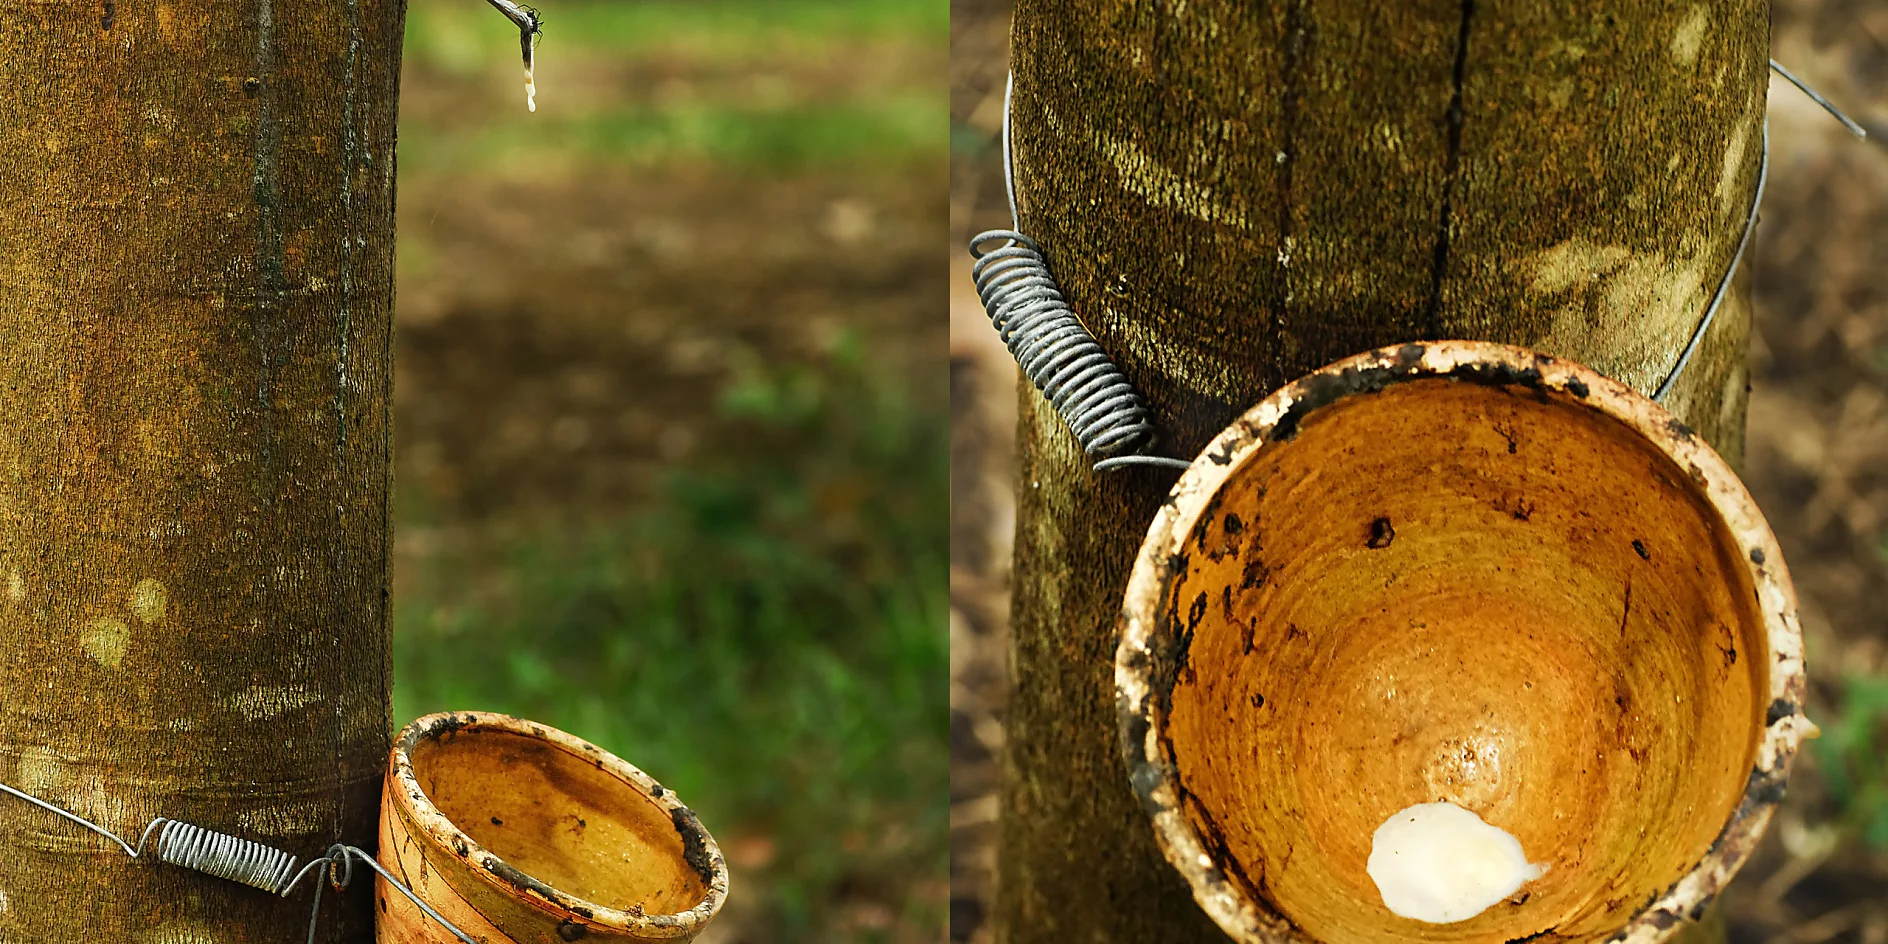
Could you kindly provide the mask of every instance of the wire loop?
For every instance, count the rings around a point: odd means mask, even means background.
[[[308,873],[320,869],[309,925],[309,944],[316,940],[323,885],[331,885],[338,893],[351,883],[354,862],[359,859],[464,944],[478,944],[385,870],[371,854],[357,847],[338,843],[330,846],[326,853],[295,871],[296,857],[268,846],[178,820],[159,817],[147,825],[135,847],[111,831],[76,814],[0,782],[0,790],[75,823],[120,845],[133,860],[143,858],[147,843],[157,860],[246,885],[285,899]]]
[[[1006,77],[1001,136],[1005,188],[1012,220],[1011,229],[981,232],[970,241],[973,281],[990,320],[1020,367],[1072,431],[1086,454],[1097,458],[1097,472],[1135,464],[1187,468],[1187,461],[1139,454],[1153,445],[1156,429],[1137,392],[1067,303],[1038,243],[1022,232],[1015,185],[1011,130],[1014,72]],[[1672,367],[1650,395],[1662,404],[1691,360],[1722,305],[1754,232],[1768,174],[1769,138],[1765,120],[1758,177],[1734,253],[1702,315]],[[1859,138],[1865,129],[1772,58],[1769,67],[1806,94]]]
[[[1011,229],[981,232],[970,241],[973,280],[990,321],[1025,374],[1061,416],[1099,472],[1134,464],[1184,469],[1191,464],[1184,460],[1140,454],[1153,445],[1156,431],[1136,390],[1065,301],[1038,243],[1021,232],[1011,157],[1010,114],[1014,83],[1013,73],[1006,81],[1002,133],[1005,187],[1012,219]]]
[[[298,860],[294,856],[261,844],[180,821],[160,817],[149,824],[137,847],[140,854],[154,831],[156,836],[153,852],[160,861],[212,875],[275,894],[282,892]]]

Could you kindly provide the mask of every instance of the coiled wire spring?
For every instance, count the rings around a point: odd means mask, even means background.
[[[1006,78],[1001,136],[1005,186],[1012,220],[1011,229],[980,232],[970,242],[973,281],[990,321],[1024,373],[1066,423],[1086,454],[1098,459],[1093,468],[1099,472],[1134,464],[1186,469],[1188,461],[1141,454],[1155,443],[1155,428],[1138,393],[1066,302],[1038,243],[1022,233],[1015,190],[1010,119],[1015,75]],[[1653,391],[1652,399],[1662,403],[1698,348],[1723,301],[1753,232],[1767,177],[1769,144],[1766,120],[1758,178],[1735,252],[1707,307],[1671,369]],[[1864,129],[1774,59],[1768,66],[1811,98],[1858,138],[1867,136]],[[985,248],[1000,241],[1000,248]]]
[[[154,854],[162,861],[240,883],[274,894],[281,894],[294,873],[297,857],[264,845],[175,820],[158,817],[148,826],[138,845],[140,852],[155,832]]]
[[[1141,454],[1155,443],[1155,429],[1136,390],[1066,303],[1038,243],[1022,233],[1015,192],[1011,151],[1010,118],[1014,74],[1006,80],[1001,140],[1005,184],[1013,227],[980,233],[970,241],[973,280],[990,321],[1022,369],[1072,431],[1084,452],[1095,459],[1098,472],[1133,465],[1150,465],[1186,469],[1187,461]],[[986,245],[999,242],[1004,245],[990,250]]]
[[[286,898],[311,871],[320,871],[310,918],[308,943],[315,944],[323,885],[332,885],[338,893],[350,885],[355,860],[367,865],[464,944],[478,944],[422,900],[386,870],[369,853],[357,847],[339,843],[330,846],[326,853],[296,870],[297,857],[265,845],[184,822],[161,817],[153,820],[145,829],[135,847],[111,831],[62,808],[0,782],[0,790],[86,828],[117,843],[133,859],[144,858],[146,844],[152,844],[151,854],[160,861],[232,881]]]
[[[1097,470],[1133,463],[1186,466],[1184,461],[1133,454],[1152,444],[1155,430],[1137,393],[1065,302],[1036,241],[1015,230],[996,230],[979,234],[971,245],[973,278],[991,323],[1025,373],[1071,429],[1086,454],[1100,458]],[[983,248],[996,240],[1004,243],[999,249]]]

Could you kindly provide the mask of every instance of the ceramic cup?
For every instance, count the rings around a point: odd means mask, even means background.
[[[728,893],[728,869],[713,838],[675,795],[623,760],[567,733],[525,720],[480,711],[426,715],[404,728],[395,741],[383,794],[379,862],[436,911],[481,944],[567,944],[571,942],[681,942],[691,940],[710,923]],[[381,879],[376,888],[377,940],[382,944],[457,944],[457,938]]]
[[[1516,348],[1468,341],[1387,347],[1334,364],[1278,390],[1219,435],[1184,474],[1154,522],[1129,579],[1116,671],[1120,731],[1129,772],[1164,852],[1208,913],[1234,939],[1250,942],[1662,941],[1700,913],[1760,839],[1801,739],[1815,730],[1802,713],[1805,680],[1795,596],[1773,535],[1742,484],[1705,442],[1644,396],[1583,366]],[[1391,912],[1367,867],[1378,828],[1401,810],[1428,803],[1452,803],[1513,836],[1544,874],[1468,920],[1429,924]]]

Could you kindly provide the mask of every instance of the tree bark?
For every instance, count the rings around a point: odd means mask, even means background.
[[[1039,239],[1072,305],[1150,403],[1167,455],[1189,458],[1238,414],[1283,383],[1348,354],[1414,339],[1481,339],[1515,343],[1586,363],[1649,393],[1677,359],[1731,259],[1758,174],[1769,28],[1765,5],[1747,0],[1712,0],[1694,5],[1293,2],[1253,5],[1216,0],[1171,4],[1021,0],[1013,24],[1015,150],[1025,231]],[[1146,470],[1095,474],[1060,419],[1026,383],[1021,398],[1011,695],[999,878],[999,941],[1177,943],[1221,938],[1157,851],[1119,760],[1111,672],[1125,576],[1173,473]],[[1734,462],[1741,453],[1749,318],[1747,278],[1740,275],[1703,345],[1666,404]]]
[[[395,118],[404,10],[399,0],[108,3],[0,6],[0,342],[0,778],[133,839],[158,815],[255,840],[310,860],[338,840],[372,849],[389,738],[388,525]],[[0,799],[0,941],[45,944],[108,941],[280,944],[305,938],[311,889],[289,901],[180,867],[130,859],[111,843],[8,796]],[[357,873],[350,891],[324,897],[321,941],[371,941],[370,885]]]

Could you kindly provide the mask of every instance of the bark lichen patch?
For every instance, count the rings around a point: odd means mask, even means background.
[[[325,806],[312,800],[302,799],[262,805],[246,808],[237,814],[238,825],[253,834],[272,836],[289,836],[317,833],[330,823],[332,812]]]
[[[17,603],[24,599],[26,590],[24,578],[16,571],[8,574],[6,581],[6,593],[9,600]]]
[[[1669,49],[1674,62],[1681,67],[1690,68],[1697,62],[1709,24],[1709,16],[1706,7],[1699,5],[1692,7],[1674,33]]]
[[[1553,310],[1548,332],[1530,346],[1539,350],[1567,352],[1598,341],[1600,350],[1616,352],[1613,363],[1591,363],[1594,367],[1618,379],[1642,387],[1656,383],[1669,366],[1670,352],[1667,345],[1647,343],[1647,338],[1685,337],[1703,312],[1716,277],[1709,253],[1673,259],[1659,252],[1637,251],[1590,281],[1586,291],[1576,290]]]
[[[1166,167],[1133,142],[1108,138],[1097,135],[1093,142],[1098,152],[1104,155],[1113,166],[1122,186],[1154,206],[1178,210],[1207,223],[1228,225],[1240,229],[1248,228],[1246,208],[1228,202],[1212,188]]]
[[[172,924],[155,930],[144,940],[151,944],[218,944],[224,939],[219,935],[203,928],[188,925]]]
[[[251,721],[261,721],[277,717],[292,710],[312,704],[319,700],[319,696],[302,686],[257,684],[247,688],[230,700],[229,706]]]
[[[1535,294],[1554,294],[1575,286],[1596,282],[1631,258],[1632,250],[1620,245],[1598,245],[1577,237],[1557,244],[1537,253],[1533,261],[1533,276],[1529,288]]]
[[[1545,97],[1547,102],[1554,111],[1566,111],[1571,104],[1576,87],[1573,79],[1561,79],[1546,86]]]
[[[1721,213],[1727,214],[1742,210],[1748,199],[1738,184],[1745,161],[1745,152],[1749,142],[1749,125],[1736,126],[1730,134],[1725,148],[1721,173],[1715,191]]]
[[[132,589],[130,597],[130,609],[139,620],[148,625],[162,620],[167,610],[168,594],[163,584],[152,578],[147,577],[137,582]]]
[[[160,34],[167,43],[176,43],[179,35],[174,10],[167,4],[158,4],[155,9],[156,21]]]
[[[87,621],[81,637],[81,646],[87,655],[102,666],[113,669],[120,667],[129,645],[130,631],[125,621],[112,617],[99,617]]]
[[[70,772],[60,760],[45,751],[28,751],[21,753],[13,772],[13,785],[26,792],[42,797],[53,795],[64,791],[69,787],[72,779]]]

